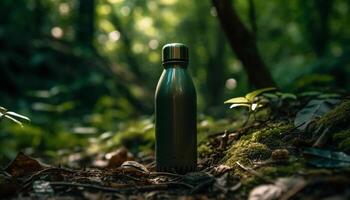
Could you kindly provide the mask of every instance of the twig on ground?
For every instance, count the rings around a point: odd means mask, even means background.
[[[307,186],[307,182],[305,180],[301,180],[303,181],[300,181],[291,188],[283,195],[281,196],[279,200],[288,200],[290,199],[302,190]]]
[[[45,169],[44,169],[33,174],[28,178],[24,181],[23,186],[21,190],[25,189],[32,184],[33,181],[35,181],[35,179],[39,178],[42,174],[47,173],[53,171],[58,171],[62,172],[63,170],[63,172],[74,173],[78,171],[76,170],[69,169],[63,168],[47,168]]]
[[[190,185],[185,183],[177,182],[172,182],[164,183],[153,185],[135,186],[137,185],[129,185],[130,187],[117,188],[95,185],[80,183],[60,182],[50,182],[50,185],[55,186],[63,186],[76,187],[80,187],[92,189],[107,192],[113,192],[117,193],[126,192],[131,192],[137,190],[141,192],[151,191],[156,190],[161,190],[170,189],[173,187],[183,186],[188,188],[191,189],[194,187]]]
[[[119,174],[122,176],[134,181],[141,182],[146,182],[147,179],[145,179],[143,180],[136,177],[131,176],[124,174]]]
[[[150,172],[149,175],[152,176],[166,176],[179,177],[183,178],[185,176],[183,175],[178,174],[167,172]]]
[[[206,187],[210,186],[215,180],[214,178],[212,179],[208,179],[210,180],[205,181],[202,183],[201,183],[195,187],[190,191],[190,194],[193,194],[201,190]]]
[[[260,173],[251,168],[244,166],[240,163],[237,160],[236,164],[242,169],[258,177],[267,182],[272,183],[274,182],[269,178],[264,176]]]
[[[0,173],[7,177],[7,178],[11,178],[13,176],[7,172],[3,170],[1,170]]]
[[[320,136],[313,145],[313,147],[317,147],[320,148],[324,146],[326,144],[330,137],[330,133],[329,129],[331,128],[327,127],[329,128],[324,129],[321,135]]]
[[[279,160],[275,160],[269,159],[268,160],[257,162],[253,162],[254,167],[251,169],[256,169],[263,166],[274,164],[286,164],[291,163],[289,162],[296,160],[294,159]]]

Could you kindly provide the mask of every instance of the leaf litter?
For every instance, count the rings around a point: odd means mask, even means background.
[[[44,164],[20,152],[8,167],[1,171],[0,194],[1,198],[19,198],[31,196],[38,197],[64,197],[78,199],[196,199],[249,199],[253,200],[278,199],[320,199],[337,195],[342,199],[347,199],[347,195],[350,191],[348,187],[350,183],[349,156],[343,152],[312,148],[301,148],[290,146],[292,142],[286,142],[284,146],[276,145],[276,148],[271,149],[270,158],[264,159],[260,156],[254,156],[256,152],[251,152],[253,156],[243,163],[237,162],[234,166],[225,164],[224,159],[232,145],[245,138],[248,132],[254,132],[270,125],[265,122],[253,123],[246,127],[231,131],[227,131],[217,134],[211,134],[203,143],[210,149],[209,153],[202,154],[199,158],[198,171],[185,174],[178,174],[163,172],[156,172],[154,167],[155,161],[153,156],[146,155],[134,156],[124,147],[108,154],[97,156],[79,167],[71,168],[56,167]],[[305,133],[294,126],[294,128],[283,129],[285,138],[295,137]],[[283,173],[279,172],[287,169],[297,162],[302,164],[304,160],[308,165]],[[78,162],[86,159],[82,154],[73,160]],[[265,163],[256,169],[254,163]],[[259,141],[267,141],[264,135]],[[271,134],[280,135],[283,133],[276,134],[270,131]],[[96,162],[102,165],[95,166]],[[271,143],[271,147],[275,146]]]

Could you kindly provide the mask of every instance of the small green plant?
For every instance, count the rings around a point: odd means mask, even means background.
[[[276,88],[272,87],[268,87],[270,88],[264,88],[256,90],[247,94],[243,97],[238,97],[230,99],[224,102],[226,104],[233,104],[229,107],[231,108],[238,107],[248,107],[250,111],[254,111],[263,106],[264,106],[264,104],[263,102],[259,102],[257,98],[259,95],[265,92],[270,91],[276,90]]]
[[[264,107],[266,104],[268,102],[261,98],[259,100],[258,96],[265,92],[277,90],[276,89],[275,87],[270,87],[268,88],[264,88],[256,90],[247,94],[243,97],[236,97],[228,100],[223,103],[227,104],[231,104],[230,108],[241,107],[248,107],[249,109],[248,116],[246,122],[245,121],[244,126],[249,120],[250,116],[253,112],[253,115],[258,109]]]
[[[23,125],[21,121],[19,120],[24,120],[29,121],[31,120],[27,117],[20,114],[16,113],[12,111],[9,111],[5,108],[0,106],[0,121],[4,118],[6,118],[14,122],[22,127],[23,127]]]

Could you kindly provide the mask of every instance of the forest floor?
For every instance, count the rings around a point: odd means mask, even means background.
[[[328,110],[324,107],[333,103],[323,100],[316,105],[309,103],[300,104],[276,111],[274,117],[264,121],[252,120],[242,127],[224,131],[220,133],[212,133],[198,144],[198,171],[185,174],[168,173],[155,171],[155,162],[153,154],[143,153],[134,156],[124,147],[119,148],[111,154],[103,157],[82,157],[77,154],[68,155],[72,158],[76,156],[81,168],[48,165],[38,161],[46,159],[35,159],[21,153],[0,173],[0,198],[9,199],[125,199],[248,199],[252,200],[293,199],[314,199],[335,200],[350,199],[350,156],[346,154],[350,149],[350,101],[343,98]],[[305,121],[298,125],[296,116]],[[321,115],[322,108],[326,112]]]

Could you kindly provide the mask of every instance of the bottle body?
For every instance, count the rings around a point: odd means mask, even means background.
[[[158,83],[155,96],[155,120],[156,142],[156,161],[157,171],[165,171],[183,173],[196,170],[197,161],[197,141],[196,118],[196,92],[192,81],[185,67],[177,64],[171,64],[165,68]]]

